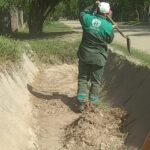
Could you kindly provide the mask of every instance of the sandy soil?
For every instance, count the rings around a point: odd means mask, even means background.
[[[77,85],[76,84],[76,68],[73,66],[64,65],[60,66],[51,66],[44,70],[37,78],[34,84],[33,85],[33,89],[29,84],[28,87],[30,91],[33,95],[32,100],[35,107],[35,115],[34,115],[37,121],[37,125],[35,126],[38,139],[38,144],[39,150],[60,150],[62,147],[62,138],[64,129],[66,125],[67,125],[76,119],[79,115],[80,114],[75,113],[74,99]]]
[[[125,114],[122,110],[118,109],[110,109],[102,104],[100,108],[93,112],[89,110],[82,114],[77,112],[76,96],[77,84],[77,65],[67,65],[65,64],[60,66],[49,66],[44,69],[37,77],[35,81],[32,86],[28,84],[28,88],[32,95],[32,100],[34,107],[34,117],[37,121],[36,126],[35,124],[34,129],[37,135],[37,149],[40,150],[102,150],[110,150],[110,148],[113,150],[121,150],[120,149],[126,150],[126,147],[124,145],[125,134],[122,133],[118,130],[122,123],[122,118]]]

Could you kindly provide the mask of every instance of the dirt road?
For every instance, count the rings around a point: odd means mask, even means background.
[[[138,49],[142,51],[150,53],[150,48],[149,44],[150,40],[150,27],[148,26],[127,26],[123,25],[125,26],[121,26],[120,25],[121,29],[125,35],[129,35],[131,40],[131,46],[136,49]],[[82,31],[79,21],[61,21],[65,24],[73,28],[73,30],[74,30],[78,32],[82,32]],[[126,45],[126,40],[123,38],[122,37],[119,33],[115,31],[115,37],[114,42],[116,43],[120,43],[124,45]]]

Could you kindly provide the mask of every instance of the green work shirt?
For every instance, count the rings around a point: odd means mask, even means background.
[[[108,56],[108,51],[107,44],[112,42],[113,38],[114,37],[112,24],[106,20],[103,16],[98,15],[94,15],[90,9],[85,9],[80,15],[80,20],[82,27],[83,31],[83,35],[81,43],[79,47],[78,54],[79,60],[87,64],[94,64],[102,66],[104,66],[107,60]]]

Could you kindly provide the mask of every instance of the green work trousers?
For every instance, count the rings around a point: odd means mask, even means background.
[[[100,85],[102,77],[104,71],[104,67],[103,66],[99,66],[94,64],[86,64],[80,61],[79,60],[79,64],[78,68],[79,72],[78,79],[78,96],[79,94],[83,95],[87,95],[83,97],[85,98],[83,99],[82,100],[82,101],[90,99],[89,97],[92,95],[93,96],[98,98],[99,97]],[[89,85],[91,86],[89,87],[88,85]],[[80,101],[79,98],[78,101]],[[91,83],[89,84],[87,83]]]

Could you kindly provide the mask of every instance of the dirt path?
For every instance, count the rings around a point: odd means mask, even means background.
[[[29,86],[30,92],[34,95],[32,98],[33,103],[35,107],[35,119],[37,120],[37,124],[36,129],[38,140],[38,144],[39,150],[62,150],[62,140],[63,133],[65,126],[72,122],[77,118],[79,117],[79,114],[74,112],[75,111],[74,100],[75,95],[77,86],[76,83],[77,76],[76,75],[76,67],[72,65],[64,65],[60,66],[51,66],[46,69],[41,73],[40,74],[33,85],[33,89]]]
[[[149,45],[150,39],[150,27],[148,26],[127,26],[123,25],[125,26],[120,26],[121,29],[125,35],[129,35],[131,40],[131,46],[136,49],[138,49],[145,52],[150,53],[150,49]],[[73,30],[78,32],[82,32],[81,26],[79,22],[80,21],[61,21],[65,24],[73,28]],[[114,42],[120,43],[126,46],[126,40],[123,38],[122,37],[118,32],[115,32],[115,37]]]
[[[126,146],[124,145],[125,135],[118,130],[121,123],[121,119],[124,114],[122,110],[118,109],[114,109],[108,108],[103,104],[95,111],[87,111],[81,114],[77,113],[77,106],[75,98],[76,94],[77,86],[77,65],[65,65],[53,66],[49,66],[40,72],[35,81],[32,85],[28,85],[28,89],[32,95],[31,99],[34,107],[34,117],[36,122],[34,126],[35,131],[37,136],[37,150],[111,150],[126,150]]]

